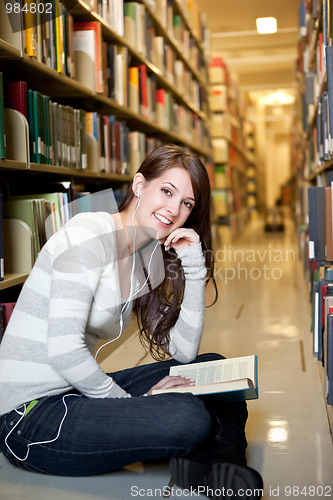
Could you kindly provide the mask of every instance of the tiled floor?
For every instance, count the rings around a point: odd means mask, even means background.
[[[218,351],[229,357],[257,353],[259,361],[260,399],[249,403],[249,419],[247,428],[249,464],[261,471],[265,484],[265,499],[310,498],[333,497],[333,448],[321,386],[318,365],[311,354],[310,307],[298,257],[294,226],[288,221],[284,233],[264,233],[260,222],[253,222],[241,237],[230,245],[226,239],[217,253],[217,276],[220,294],[218,303],[207,311],[205,329],[201,351]],[[0,455],[0,500],[96,500],[100,499],[127,500],[134,498],[161,498],[169,479],[167,464],[138,464],[116,473],[82,479],[49,477],[23,472],[12,468]],[[128,359],[137,356],[137,348],[130,342],[122,347]],[[185,498],[180,490],[172,490],[170,497]]]

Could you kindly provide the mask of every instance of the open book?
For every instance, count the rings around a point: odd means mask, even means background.
[[[169,375],[176,376],[184,376],[195,380],[195,385],[183,387],[167,389],[158,389],[153,391],[153,395],[170,392],[190,392],[196,395],[215,395],[226,401],[238,401],[258,398],[258,360],[256,355],[211,361],[211,362],[192,363],[178,366],[170,367]]]

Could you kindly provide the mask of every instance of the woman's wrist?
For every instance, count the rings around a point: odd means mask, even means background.
[[[178,257],[181,260],[182,266],[184,270],[185,278],[192,279],[205,279],[207,272],[205,260],[202,250],[202,247],[200,241],[197,245],[193,245],[182,249],[176,250]]]

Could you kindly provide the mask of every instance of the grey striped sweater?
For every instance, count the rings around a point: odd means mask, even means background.
[[[124,301],[121,297],[121,293],[114,222],[110,214],[104,212],[80,214],[74,217],[45,244],[21,292],[0,346],[0,416],[34,399],[64,393],[75,388],[87,397],[97,398],[130,397],[99,366],[93,355],[97,339],[113,339],[119,336],[121,311],[125,329],[131,314],[132,304],[122,312]],[[206,268],[200,244],[178,250],[178,256],[181,260],[185,275],[185,290],[179,318],[170,332],[170,352],[174,358],[182,362],[190,362],[196,357],[199,348],[204,322]]]

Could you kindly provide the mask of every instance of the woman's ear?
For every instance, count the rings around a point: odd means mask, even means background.
[[[140,196],[140,191],[142,188],[143,183],[144,185],[145,180],[144,176],[140,173],[136,173],[133,179],[132,188],[134,195],[138,197]]]

